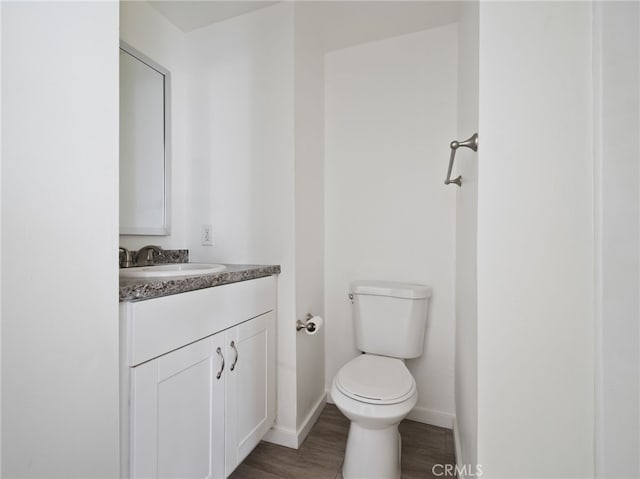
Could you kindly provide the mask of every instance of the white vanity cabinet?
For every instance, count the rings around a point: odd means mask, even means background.
[[[140,478],[223,478],[229,475],[256,445],[273,424],[275,417],[275,278],[267,277],[144,301],[121,304],[121,333],[126,344],[123,350],[123,477]]]

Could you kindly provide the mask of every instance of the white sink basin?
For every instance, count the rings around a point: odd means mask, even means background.
[[[193,263],[177,263],[173,264],[166,264],[150,266],[125,268],[120,269],[120,278],[130,279],[141,278],[181,277],[192,276],[198,276],[216,273],[226,270],[226,266],[219,264]]]

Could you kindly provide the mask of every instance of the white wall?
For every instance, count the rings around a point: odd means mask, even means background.
[[[2,450],[2,477],[117,477],[118,470],[118,315],[117,311],[118,133],[118,4],[114,2],[90,3],[2,2],[2,14]]]
[[[1,168],[3,152],[2,143],[2,116],[0,113],[0,372],[2,369],[2,317],[2,276],[1,272],[2,264],[2,250],[1,227],[2,223],[1,219],[2,215],[2,166]],[[2,413],[2,386],[1,375],[0,377],[0,477],[2,474]],[[2,112],[2,63],[0,60],[0,112]],[[2,51],[2,8],[0,5],[0,54]]]
[[[188,73],[185,63],[185,35],[146,2],[138,1],[120,1],[120,38],[171,72],[171,181],[172,185],[170,199],[171,234],[167,236],[120,236],[120,245],[132,249],[138,249],[142,246],[149,244],[161,245],[164,249],[181,249],[186,247],[188,228],[187,224],[189,207],[187,200],[188,185],[187,181],[188,167],[186,136],[189,129],[187,122],[187,101]]]
[[[460,148],[456,154],[456,164],[453,176],[462,175],[462,187],[448,186],[456,191],[456,253],[455,294],[456,330],[455,353],[455,412],[456,416],[455,433],[457,462],[459,466],[467,466],[467,472],[473,471],[477,462],[477,230],[478,154],[467,148]],[[478,2],[464,2],[462,6],[459,26],[458,89],[458,139],[465,140],[478,131]]]
[[[282,3],[190,32],[186,38],[190,77],[187,100],[189,109],[187,145],[188,168],[187,191],[189,208],[186,243],[193,260],[238,263],[280,264],[283,270],[278,279],[278,399],[277,428],[286,436],[296,436],[296,375],[295,286],[294,95],[293,4]],[[199,245],[201,224],[213,224],[215,246],[205,247]]]
[[[598,263],[598,332],[596,452],[596,477],[617,478],[640,477],[640,334],[639,323],[640,309],[638,292],[640,287],[639,234],[640,192],[639,188],[640,120],[639,94],[640,76],[640,8],[636,2],[606,2],[595,6],[595,65],[596,119],[596,232]]]
[[[307,314],[324,316],[324,51],[315,6],[309,2],[295,3],[295,202],[296,318],[304,320]],[[313,414],[319,412],[325,398],[325,333],[324,328],[312,336],[299,332],[296,336],[297,364],[297,428],[310,427],[313,423]]]
[[[592,4],[585,2],[486,3],[480,3],[480,67],[479,124],[480,130],[478,204],[478,457],[486,477],[594,477],[594,286],[592,40]]]
[[[339,368],[358,354],[354,344],[348,288],[351,281],[358,279],[378,279],[426,283],[433,287],[423,357],[407,363],[418,384],[419,401],[411,417],[451,428],[453,404],[455,190],[443,186],[449,154],[448,142],[456,137],[457,55],[457,26],[450,25],[327,53],[325,67],[326,94],[325,113],[325,259],[326,383],[327,389]]]

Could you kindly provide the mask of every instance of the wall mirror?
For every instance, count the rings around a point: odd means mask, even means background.
[[[170,77],[170,72],[124,42],[120,42],[119,62],[120,68],[120,159],[119,191],[120,196],[120,235],[168,235],[170,231]]]

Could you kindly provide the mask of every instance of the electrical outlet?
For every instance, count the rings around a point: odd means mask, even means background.
[[[202,225],[201,234],[201,244],[205,246],[212,246],[213,244],[213,232],[212,225]]]

